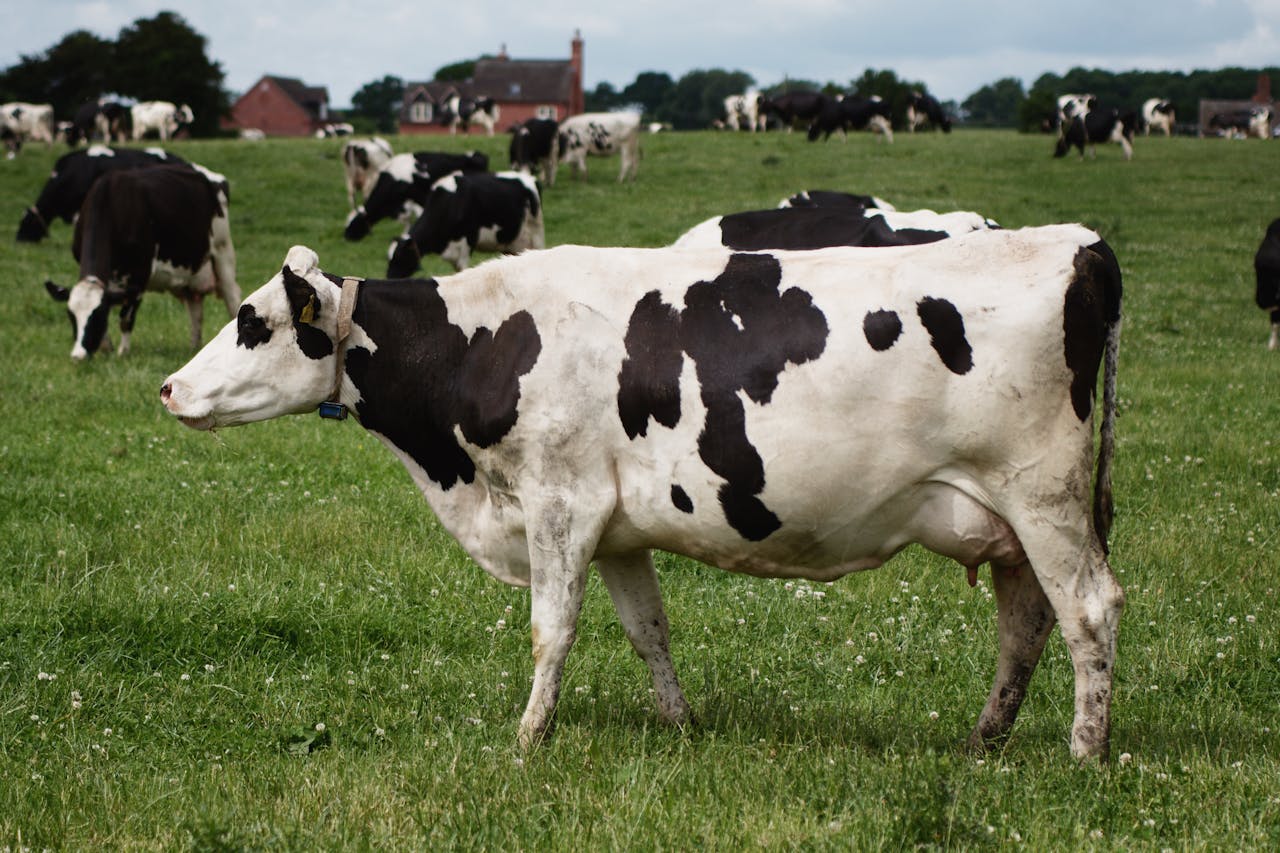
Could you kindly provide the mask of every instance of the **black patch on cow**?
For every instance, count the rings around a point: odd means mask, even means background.
[[[706,420],[698,439],[699,456],[712,471],[726,480],[718,494],[728,523],[749,541],[762,541],[781,526],[781,521],[757,497],[765,485],[763,461],[747,435],[742,393],[759,405],[768,405],[786,364],[802,364],[823,354],[828,333],[827,320],[807,292],[794,287],[780,293],[781,266],[772,255],[734,254],[716,280],[698,282],[688,288],[678,322],[653,323],[652,317],[662,316],[655,294],[648,294],[636,305],[629,328],[645,328],[647,357],[667,364],[666,368],[637,364],[628,365],[627,400],[619,399],[619,414],[631,418],[628,429],[636,429],[657,407],[635,377],[672,376],[671,367],[680,351],[688,355],[695,363]],[[640,349],[628,350],[629,362],[638,362],[643,357]],[[678,340],[663,340],[660,335],[678,335]]]
[[[864,334],[870,346],[877,351],[886,351],[894,345],[902,333],[903,327],[901,320],[896,312],[889,310],[880,310],[872,312],[868,312],[864,318],[863,328]]]
[[[1072,375],[1070,395],[1073,408],[1080,421],[1086,421],[1091,413],[1098,369],[1102,359],[1112,298],[1118,303],[1118,269],[1108,247],[1105,254],[1098,249],[1106,244],[1101,243],[1079,249],[1074,259],[1074,275],[1066,291],[1064,301],[1064,352],[1066,364]]]
[[[1271,222],[1257,251],[1254,258],[1256,284],[1255,303],[1262,310],[1273,310],[1280,306],[1280,218]]]
[[[670,494],[673,506],[680,511],[688,514],[692,514],[694,507],[692,500],[680,485],[672,485]]]
[[[364,426],[385,436],[424,469],[429,478],[447,490],[459,481],[473,483],[476,467],[455,438],[455,428],[460,428],[466,440],[483,448],[495,445],[517,422],[520,394],[519,379],[532,369],[541,351],[541,338],[531,315],[524,311],[513,313],[494,331],[481,327],[468,339],[462,329],[449,321],[447,307],[434,280],[365,281],[352,317],[376,345],[374,351],[354,345],[347,350],[346,371],[361,393],[356,412]]]
[[[681,412],[679,379],[684,357],[680,345],[680,316],[674,307],[664,304],[658,291],[652,291],[643,297],[632,312],[625,339],[627,354],[619,374],[618,409],[623,426],[629,438],[646,435],[650,416],[661,425],[671,428],[678,424]]]
[[[917,312],[922,323],[930,334],[931,344],[946,367],[955,374],[963,375],[973,368],[972,348],[966,338],[963,319],[957,308],[949,300],[926,297],[917,304]]]
[[[257,314],[255,308],[248,304],[242,304],[237,315],[237,346],[242,346],[247,349],[251,349],[270,340],[273,332],[267,325],[264,319]]]
[[[322,330],[312,324],[319,318],[322,310],[319,298],[313,286],[286,265],[281,268],[285,291],[290,303],[292,324],[296,334],[298,345],[304,355],[313,360],[322,359],[334,354],[334,344],[331,338]]]

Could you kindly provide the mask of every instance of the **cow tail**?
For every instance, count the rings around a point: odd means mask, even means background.
[[[1095,530],[1105,553],[1109,553],[1108,539],[1114,516],[1114,506],[1111,471],[1115,450],[1115,429],[1117,410],[1117,386],[1119,341],[1122,322],[1121,310],[1122,292],[1122,280],[1119,266],[1113,252],[1104,241],[1089,247],[1105,258],[1106,282],[1104,288],[1106,333],[1104,347],[1103,372],[1102,413],[1094,492],[1093,515]]]

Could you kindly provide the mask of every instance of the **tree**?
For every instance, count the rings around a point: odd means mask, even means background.
[[[70,33],[45,53],[26,57],[0,75],[0,101],[17,100],[52,104],[56,115],[70,117],[81,104],[96,99],[110,88],[109,76],[113,63],[114,44],[85,31],[80,30]]]
[[[400,110],[402,105],[405,86],[401,78],[388,75],[379,80],[365,84],[352,97],[352,114],[370,120],[379,132],[391,133],[396,130]]]
[[[584,93],[584,109],[588,112],[606,112],[616,107],[620,101],[619,95],[612,83],[601,81],[594,90]]]
[[[1003,78],[982,87],[963,101],[961,105],[965,115],[965,122],[972,125],[992,127],[1013,127],[1018,125],[1019,109],[1026,96],[1021,83],[1017,78]]]
[[[113,89],[141,100],[163,100],[188,104],[194,113],[193,135],[215,135],[218,131],[220,118],[229,111],[229,97],[222,87],[224,75],[221,65],[206,57],[206,39],[191,28],[180,15],[165,11],[149,19],[138,19],[132,25],[121,30],[117,39]]]
[[[855,95],[862,97],[879,96],[890,104],[893,125],[898,126],[905,124],[906,112],[912,92],[926,93],[927,89],[923,83],[900,80],[892,70],[876,70],[867,68],[861,77],[850,82]]]
[[[656,120],[670,123],[676,129],[697,129],[709,127],[713,122],[724,118],[724,99],[730,95],[743,92],[754,84],[754,80],[747,72],[712,69],[691,71],[682,76],[668,92],[655,112]]]
[[[464,60],[445,65],[436,71],[434,79],[440,81],[463,81],[473,77],[476,64],[476,60]]]
[[[673,79],[665,72],[644,71],[638,74],[634,81],[621,92],[620,100],[624,103],[632,103],[641,105],[646,116],[655,116],[660,105],[675,86]]]

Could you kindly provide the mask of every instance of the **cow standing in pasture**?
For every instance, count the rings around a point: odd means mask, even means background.
[[[906,114],[908,132],[914,133],[917,129],[930,125],[939,129],[944,133],[950,133],[952,126],[951,119],[947,116],[938,100],[934,97],[926,93],[914,91],[909,96]]]
[[[1275,219],[1269,225],[1254,260],[1256,280],[1256,303],[1259,308],[1270,313],[1271,327],[1268,349],[1273,351],[1280,347],[1280,219]]]
[[[810,125],[807,136],[809,141],[816,141],[820,135],[826,140],[834,131],[839,131],[842,139],[847,140],[847,131],[869,129],[892,144],[893,138],[890,105],[880,97],[874,95],[866,98],[859,96],[848,96],[838,99],[827,99],[822,109]]]
[[[765,130],[767,115],[762,109],[765,98],[757,90],[749,90],[743,93],[727,96],[724,101],[725,123],[728,128],[736,131],[744,129],[754,132]]]
[[[554,186],[559,156],[558,147],[559,123],[554,119],[531,118],[511,128],[512,138],[509,147],[510,168],[535,174],[545,187]]]
[[[822,93],[809,91],[790,91],[773,98],[766,98],[762,103],[760,108],[766,115],[771,112],[777,116],[781,124],[789,131],[793,130],[795,125],[800,122],[812,123],[826,107],[831,99]]]
[[[455,92],[443,99],[442,109],[444,122],[448,124],[451,135],[455,135],[460,126],[464,133],[469,133],[470,126],[473,122],[484,128],[488,136],[493,136],[500,116],[500,108],[496,100],[490,97],[479,97],[463,96]]]
[[[1241,138],[1255,137],[1261,139],[1269,139],[1271,135],[1271,108],[1263,106],[1252,107],[1252,108],[1212,114],[1209,121],[1210,130],[1222,136]]]
[[[89,143],[98,140],[108,144],[112,142],[125,142],[131,135],[132,121],[130,108],[114,100],[108,99],[101,99],[83,104],[78,108],[67,136],[68,145],[76,145],[83,141]]]
[[[407,278],[419,269],[421,258],[428,254],[438,254],[460,271],[469,267],[471,253],[476,250],[514,254],[529,249],[544,249],[545,238],[540,196],[534,179],[524,172],[501,172],[496,174],[480,173],[450,175],[436,181],[426,201],[422,214],[407,233],[393,241],[388,252],[387,278]]]
[[[4,131],[8,156],[11,160],[27,141],[44,142],[48,148],[52,147],[56,132],[53,107],[48,104],[36,104],[21,102],[13,102],[0,105],[0,126]]]
[[[278,274],[248,298],[235,320],[160,388],[162,404],[186,426],[207,430],[315,410],[335,415],[349,410],[402,461],[439,520],[481,567],[503,582],[530,588],[534,673],[518,739],[532,747],[549,734],[593,561],[634,649],[650,669],[659,713],[665,721],[684,725],[692,714],[675,673],[652,550],[666,550],[735,572],[826,581],[879,566],[913,541],[961,563],[970,573],[989,562],[998,606],[999,657],[995,680],[969,740],[979,748],[1008,734],[1055,621],[1072,659],[1076,696],[1069,749],[1078,759],[1105,759],[1109,748],[1113,665],[1123,594],[1107,561],[1122,276],[1114,255],[1098,235],[1078,225],[985,232],[920,247],[760,253],[567,246],[496,260],[447,278],[419,281],[359,281],[325,273],[311,249],[293,247]],[[1095,414],[1095,386],[1101,365],[1104,394]],[[1094,465],[1094,421],[1100,412],[1101,438]]]
[[[361,201],[365,200],[379,171],[394,155],[392,148],[386,141],[379,137],[373,137],[367,140],[350,140],[343,146],[342,157],[346,187],[350,208],[356,210],[356,195],[360,197]]]
[[[103,175],[111,171],[153,167],[168,164],[188,165],[186,161],[159,148],[138,149],[134,148],[116,148],[94,145],[86,149],[67,153],[59,158],[34,204],[27,208],[19,224],[16,239],[21,242],[38,242],[48,236],[50,224],[59,219],[71,224],[79,212],[95,181]],[[203,170],[215,180],[226,180],[219,175]]]
[[[635,179],[640,154],[639,139],[641,114],[632,112],[584,113],[567,118],[559,127],[559,147],[561,162],[572,165],[576,177],[585,179],[587,172],[586,157],[620,155],[619,182]]]
[[[881,247],[929,243],[977,230],[999,228],[998,224],[975,212],[957,211],[939,214],[931,210],[900,212],[870,208],[844,207],[796,207],[746,211],[707,219],[682,234],[671,246],[678,248],[724,247],[744,251],[773,250],[809,250],[840,246]]]
[[[798,208],[809,207],[875,208],[888,211],[896,211],[895,206],[876,196],[825,190],[807,190],[796,193],[782,200],[779,204],[779,208],[794,207]]]
[[[171,139],[182,129],[193,123],[195,117],[190,107],[185,104],[179,106],[167,101],[148,101],[135,104],[131,109],[132,138],[135,142],[142,139],[149,133],[156,133],[162,142]]]
[[[1132,145],[1137,116],[1132,111],[1121,113],[1118,109],[1101,107],[1094,104],[1082,113],[1077,112],[1064,127],[1055,147],[1054,156],[1058,158],[1066,156],[1072,146],[1076,147],[1082,159],[1087,145],[1092,156],[1096,157],[1096,144],[1112,142],[1121,145],[1125,161],[1132,159],[1133,150]]]
[[[1144,101],[1141,110],[1144,131],[1144,135],[1150,135],[1153,129],[1163,132],[1166,137],[1171,136],[1176,119],[1176,113],[1172,102],[1159,98],[1151,98]]]
[[[439,179],[455,171],[472,172],[486,172],[489,164],[488,156],[482,152],[473,151],[460,154],[445,152],[423,151],[392,156],[379,170],[363,203],[349,214],[344,229],[344,238],[350,241],[359,241],[369,234],[373,225],[385,218],[396,218],[404,224],[406,231],[420,215],[434,183]]]
[[[78,283],[70,290],[47,280],[46,288],[56,301],[66,302],[73,329],[72,359],[81,360],[110,345],[107,328],[111,308],[119,304],[121,338],[117,355],[127,354],[138,309],[145,290],[170,292],[187,306],[191,327],[191,347],[198,348],[202,340],[203,296],[216,291],[233,317],[239,307],[241,294],[236,279],[235,254],[230,235],[225,197],[206,176],[188,167],[172,166],[109,172],[94,183],[77,220],[72,249],[81,269]]]

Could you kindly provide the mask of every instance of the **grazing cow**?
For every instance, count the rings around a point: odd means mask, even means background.
[[[37,242],[48,236],[50,224],[59,218],[68,223],[74,220],[97,178],[111,171],[153,167],[166,164],[179,164],[186,165],[186,161],[161,149],[112,148],[94,145],[86,149],[68,153],[59,158],[35,203],[26,210],[18,227],[16,239],[23,242]]]
[[[388,252],[387,278],[407,278],[419,269],[422,255],[438,254],[460,271],[468,267],[472,250],[514,254],[529,249],[541,249],[546,245],[539,193],[534,179],[524,172],[501,172],[496,174],[481,173],[449,175],[436,182],[426,202],[423,212],[408,233],[393,241]]]
[[[435,182],[456,170],[468,173],[488,171],[488,155],[475,151],[459,154],[444,152],[423,151],[394,156],[386,162],[373,180],[373,184],[363,203],[348,215],[344,231],[344,238],[350,241],[359,241],[369,234],[373,225],[385,218],[396,218],[403,223],[406,231],[419,216]]]
[[[1217,113],[1211,116],[1209,123],[1210,130],[1215,131],[1218,135],[1239,138],[1255,137],[1267,140],[1271,135],[1271,111],[1269,107],[1258,106],[1247,109],[1237,110],[1225,113]]]
[[[929,94],[913,91],[909,97],[906,116],[908,130],[913,133],[919,128],[931,124],[935,127],[941,129],[943,133],[950,133],[952,125],[951,119],[945,114],[939,101]]]
[[[394,155],[392,148],[386,141],[379,137],[373,137],[367,140],[350,140],[343,146],[342,157],[349,206],[354,210],[356,206],[356,195],[365,200],[377,174],[381,169]]]
[[[18,152],[26,141],[44,142],[47,147],[52,147],[56,133],[53,107],[48,104],[35,104],[20,102],[13,102],[0,105],[0,125],[10,132],[6,139],[11,141],[9,147],[10,158]]]
[[[895,207],[879,197],[826,190],[809,190],[802,191],[782,200],[778,206],[782,208],[789,207],[834,207],[875,208],[888,211],[896,211]]]
[[[817,118],[831,99],[822,93],[809,91],[791,91],[770,99],[764,99],[760,108],[766,115],[771,112],[777,115],[782,125],[790,132],[797,121],[811,122]]]
[[[337,123],[335,124],[326,124],[315,131],[315,138],[321,139],[351,136],[354,132],[354,126],[349,123]]]
[[[1276,350],[1280,345],[1280,218],[1271,222],[1254,259],[1256,279],[1256,303],[1260,309],[1270,312],[1271,328],[1268,350]]]
[[[606,156],[619,153],[621,162],[618,181],[634,180],[638,167],[640,114],[632,112],[584,113],[570,117],[560,124],[559,133],[560,162],[572,164],[576,178],[585,178],[587,171],[586,156]]]
[[[493,136],[500,114],[500,107],[494,99],[489,97],[464,97],[455,92],[444,99],[442,107],[444,121],[448,124],[451,134],[456,134],[458,127],[462,127],[464,133],[469,133],[470,124],[474,122],[484,128],[488,136]]]
[[[1096,101],[1096,97],[1091,94],[1066,94],[1058,97],[1057,102],[1056,125],[1060,135],[1064,133],[1072,119],[1087,112]]]
[[[1142,106],[1142,117],[1145,135],[1150,135],[1153,129],[1161,131],[1167,136],[1171,136],[1176,119],[1175,109],[1172,102],[1158,98],[1146,99]]]
[[[1093,105],[1082,114],[1076,113],[1064,128],[1056,144],[1054,157],[1064,157],[1074,145],[1083,159],[1086,145],[1090,148],[1091,154],[1096,157],[1096,143],[1117,142],[1121,147],[1126,161],[1132,158],[1132,144],[1137,116],[1131,110],[1123,113],[1116,109],[1100,107]]]
[[[191,124],[194,118],[191,108],[185,104],[178,106],[168,101],[148,101],[135,104],[131,109],[132,137],[135,141],[143,139],[148,133],[155,132],[163,142],[171,138],[181,129]]]
[[[557,170],[558,154],[557,150],[559,123],[553,119],[531,118],[511,128],[512,138],[509,148],[510,165],[514,169],[536,174],[544,185],[549,187],[554,185]]]
[[[109,172],[94,184],[77,219],[72,251],[80,265],[79,281],[71,290],[46,281],[46,287],[54,300],[66,302],[73,329],[72,359],[81,360],[110,345],[107,328],[111,307],[120,305],[121,342],[116,354],[125,355],[129,349],[130,337],[144,290],[168,291],[186,304],[190,316],[192,349],[201,346],[204,295],[216,291],[232,317],[241,303],[225,200],[206,176],[188,167],[172,166]]]
[[[847,140],[847,131],[869,129],[885,138],[891,144],[893,140],[890,104],[874,94],[868,98],[849,96],[838,99],[828,99],[808,130],[808,141],[816,141],[821,134],[824,140],[829,139],[831,133],[838,130],[842,138]]]
[[[744,128],[752,132],[765,130],[767,116],[761,109],[765,99],[757,90],[749,90],[741,94],[731,95],[725,98],[724,105],[727,126],[736,131]]]
[[[748,211],[710,218],[683,233],[671,246],[681,248],[725,247],[743,251],[772,250],[810,250],[838,246],[880,247],[910,245],[933,242],[973,231],[1000,227],[996,223],[974,212],[958,211],[940,214],[930,210],[903,212],[851,207],[797,207]]]
[[[974,234],[928,246],[768,254],[565,246],[498,260],[438,281],[359,281],[325,273],[310,248],[291,248],[278,275],[247,298],[236,319],[159,389],[164,406],[188,427],[207,430],[313,410],[339,417],[348,409],[402,461],[443,525],[484,569],[505,583],[530,587],[534,666],[531,694],[518,730],[522,745],[537,745],[550,729],[592,562],[604,582],[629,640],[650,669],[660,717],[682,725],[691,715],[672,664],[652,548],[753,575],[829,581],[880,565],[913,541],[964,565],[975,582],[979,565],[991,562],[999,643],[995,680],[969,740],[977,748],[1001,739],[1012,726],[1055,620],[1073,661],[1075,701],[1070,750],[1079,759],[1108,757],[1114,651],[1124,596],[1107,561],[1122,277],[1115,256],[1098,235],[1076,224]],[[1095,418],[1095,385],[1103,364],[1103,399]],[[1101,421],[1093,498],[1095,420]]]

